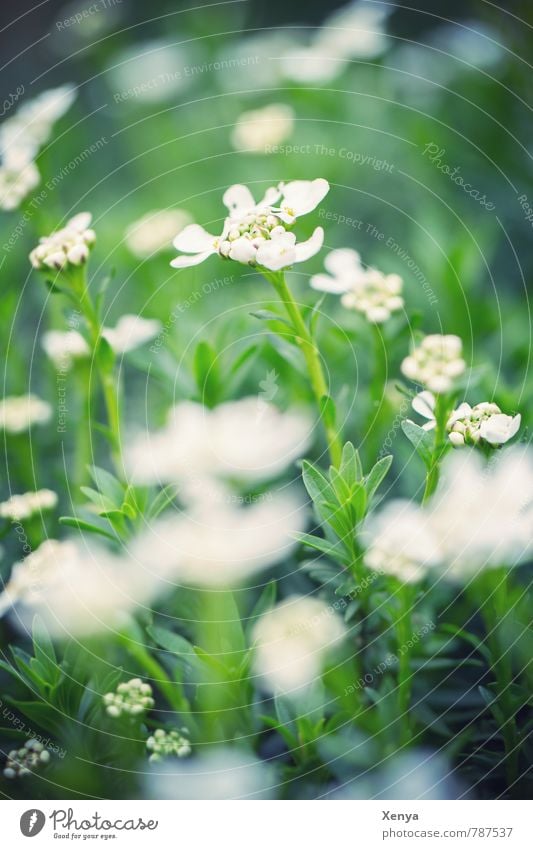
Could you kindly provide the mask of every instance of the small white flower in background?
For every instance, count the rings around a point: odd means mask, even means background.
[[[395,576],[400,582],[413,583],[423,579],[429,568],[433,568],[441,562],[442,557],[437,539],[423,510],[414,503],[404,500],[395,500],[390,502],[377,514],[371,514],[365,526],[365,534],[369,540],[365,558],[366,565],[374,572]]]
[[[261,201],[256,203],[249,189],[243,185],[234,185],[225,192],[223,200],[229,212],[220,237],[210,234],[197,224],[187,226],[175,238],[174,247],[184,254],[171,261],[172,267],[181,268],[196,265],[214,254],[253,266],[261,266],[274,271],[305,261],[318,252],[322,246],[324,233],[321,227],[316,228],[312,236],[305,242],[297,243],[295,234],[287,229],[297,218],[314,210],[330,189],[326,180],[320,178],[312,181],[299,180],[269,188]]]
[[[155,703],[153,696],[152,687],[147,683],[138,678],[134,678],[127,682],[123,682],[119,684],[115,692],[106,693],[103,697],[106,713],[113,718],[117,718],[125,714],[132,716],[139,716],[145,713],[154,707]]]
[[[145,605],[161,589],[154,574],[149,575],[132,560],[113,555],[104,548],[85,541],[76,542],[48,539],[24,559],[13,566],[11,574],[0,597],[0,616],[12,609],[12,621],[24,630],[29,629],[36,614],[43,620],[49,633],[58,637],[82,637],[116,628],[124,624],[130,612],[140,605]]]
[[[44,748],[43,744],[36,739],[31,739],[25,742],[23,747],[17,750],[13,750],[8,753],[7,760],[3,772],[4,778],[11,779],[22,777],[33,773],[47,764],[50,760],[50,752]]]
[[[291,136],[294,128],[294,112],[290,107],[284,104],[270,104],[264,108],[243,112],[237,120],[232,132],[231,139],[234,148],[244,152],[265,152],[265,147],[277,145]]]
[[[154,767],[146,782],[146,796],[151,799],[210,800],[267,799],[272,797],[278,784],[274,769],[269,765],[243,750],[227,747],[208,748],[195,758],[160,763]]]
[[[156,578],[177,585],[216,587],[235,586],[266,568],[282,561],[291,553],[296,544],[294,536],[303,530],[307,521],[307,512],[300,500],[290,495],[272,495],[245,507],[237,506],[228,494],[226,501],[216,501],[210,498],[204,503],[197,502],[189,511],[158,519],[131,544],[131,554],[135,561]]]
[[[171,250],[174,238],[184,227],[191,224],[191,216],[186,211],[179,209],[163,209],[150,211],[128,227],[125,234],[126,245],[133,255],[140,259],[144,259],[162,251]]]
[[[12,433],[20,433],[30,429],[32,425],[43,424],[47,423],[50,419],[52,415],[52,410],[51,405],[32,394],[24,396],[8,396],[0,401],[0,428]]]
[[[494,446],[505,444],[517,433],[520,427],[521,419],[520,414],[513,416],[503,414],[499,406],[491,402],[483,402],[472,407],[466,403],[461,404],[452,414],[447,423],[447,428],[450,440],[455,447],[461,447],[467,444],[475,444],[481,442]]]
[[[384,274],[376,269],[363,267],[359,253],[350,249],[338,249],[329,253],[324,260],[324,265],[331,276],[324,274],[314,275],[311,279],[312,288],[322,291],[342,295],[341,302],[346,308],[353,309],[364,314],[368,321],[375,323],[381,323],[389,319],[392,313],[402,308],[404,304],[401,294],[403,282],[398,274]]]
[[[533,550],[533,452],[530,447],[516,446],[502,448],[487,465],[480,454],[472,449],[454,453],[444,459],[440,483],[427,508],[430,524],[438,539],[448,577],[459,580],[468,578],[484,568],[516,565],[530,558]]]
[[[414,411],[427,420],[425,424],[422,425],[422,429],[429,431],[433,430],[436,426],[435,410],[436,402],[435,396],[427,390],[424,390],[416,395],[413,399],[411,405]]]
[[[53,509],[57,504],[58,499],[56,493],[48,489],[44,489],[34,492],[30,492],[20,495],[13,495],[7,501],[0,504],[0,517],[19,522],[45,510]]]
[[[254,628],[253,637],[255,645],[254,670],[260,677],[265,688],[272,693],[283,693],[289,695],[299,695],[321,675],[328,651],[337,645],[345,636],[344,624],[326,603],[314,598],[293,595],[262,616]]]
[[[161,322],[155,319],[145,319],[139,316],[127,314],[121,317],[114,328],[104,328],[102,334],[116,354],[121,354],[126,353],[139,347],[156,336],[161,329]]]
[[[184,734],[188,730],[184,728],[179,731],[173,730],[167,731],[163,729],[157,729],[147,740],[145,745],[150,753],[149,762],[158,762],[165,758],[174,756],[178,758],[184,758],[191,754],[192,751],[190,742]]]
[[[126,440],[124,447],[125,467],[131,480],[140,484],[173,483],[193,477],[218,477],[235,478],[247,482],[257,482],[272,479],[282,472],[307,450],[312,430],[312,422],[306,414],[298,411],[282,412],[272,404],[254,397],[247,397],[209,409],[198,403],[183,401],[170,410],[167,424],[163,429],[152,434],[148,433]],[[262,405],[258,416],[258,403]]]
[[[3,156],[0,168],[0,208],[6,211],[16,209],[24,199],[40,182],[40,173],[34,162],[21,161],[10,157]]]
[[[421,384],[434,393],[447,393],[453,389],[455,380],[465,372],[466,364],[462,356],[462,342],[458,336],[433,334],[426,336],[418,346],[413,349],[410,355],[403,360],[401,367],[402,373],[410,379]]]
[[[39,241],[39,245],[30,252],[30,260],[33,267],[40,270],[54,269],[60,270],[73,266],[83,265],[89,259],[90,249],[96,240],[96,236],[90,225],[92,217],[90,213],[80,213],[69,220],[66,226],[46,237],[42,237]]]
[[[41,341],[42,347],[46,354],[51,359],[55,366],[64,369],[69,369],[75,360],[86,357],[90,354],[90,349],[88,344],[82,335],[77,330],[62,331],[56,330],[52,330],[44,333]]]

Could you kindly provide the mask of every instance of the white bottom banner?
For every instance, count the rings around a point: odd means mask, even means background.
[[[0,807],[3,847],[27,846],[29,839],[36,838],[35,847],[56,846],[62,841],[94,844],[103,841],[124,847],[148,846],[167,847],[174,846],[250,848],[261,849],[300,847],[322,849],[342,835],[342,846],[369,849],[380,846],[403,847],[470,847],[483,846],[526,849],[532,845],[528,801],[429,801],[425,802],[343,801],[329,802],[287,801],[4,801]]]

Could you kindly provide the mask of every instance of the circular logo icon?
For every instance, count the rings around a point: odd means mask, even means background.
[[[27,837],[33,837],[40,833],[44,826],[46,821],[45,815],[41,810],[35,809],[30,809],[23,813],[20,819],[20,829],[23,835]]]

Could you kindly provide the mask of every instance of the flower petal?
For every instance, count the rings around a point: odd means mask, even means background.
[[[332,251],[324,258],[324,266],[329,273],[336,277],[342,278],[346,278],[354,272],[357,274],[363,270],[360,255],[357,251],[349,248],[340,248]]]
[[[177,257],[171,261],[170,265],[175,268],[182,268],[195,266],[201,263],[216,252],[214,248],[213,250],[205,251],[200,253],[189,255],[182,255]]]
[[[296,251],[298,246],[295,245],[295,237],[293,233],[285,233],[284,235],[266,241],[260,245],[257,251],[256,260],[258,264],[270,270],[275,271],[292,265],[296,261]]]
[[[249,189],[245,186],[241,184],[235,184],[226,190],[223,196],[223,202],[228,209],[231,217],[238,217],[245,214],[256,207],[255,201]]]
[[[232,242],[229,254],[230,259],[246,264],[255,261],[256,257],[257,249],[250,239],[242,237]]]
[[[334,294],[344,294],[349,290],[349,286],[345,280],[340,280],[325,274],[319,274],[311,276],[310,284],[313,289]]]
[[[424,390],[414,397],[411,405],[413,410],[423,417],[429,420],[435,420],[435,397],[431,392]]]
[[[207,232],[204,228],[197,224],[190,224],[183,229],[175,238],[173,242],[174,247],[178,250],[187,253],[198,253],[207,251],[210,249],[215,250],[214,242],[216,241],[217,237]]]
[[[299,243],[295,245],[295,262],[301,262],[306,260],[315,255],[322,247],[324,239],[324,231],[322,227],[317,227],[310,238],[307,241]]]
[[[315,209],[328,192],[330,187],[328,181],[322,178],[318,178],[312,181],[296,180],[284,185],[280,186],[283,197],[281,207],[289,216],[298,217],[308,213]]]

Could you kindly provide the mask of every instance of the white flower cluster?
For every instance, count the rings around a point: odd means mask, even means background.
[[[450,440],[455,447],[460,447],[466,444],[475,444],[482,441],[490,445],[495,446],[503,444],[510,440],[518,431],[521,421],[521,415],[511,416],[503,413],[497,404],[490,402],[483,402],[471,407],[466,401],[454,411],[447,423],[447,428]]]
[[[57,504],[58,499],[56,493],[48,489],[44,489],[34,492],[28,492],[21,495],[13,495],[6,501],[0,504],[0,517],[18,522],[22,521],[44,510],[49,510],[54,508]]]
[[[435,575],[442,574],[451,580],[467,580],[483,569],[517,565],[530,557],[533,550],[533,453],[531,449],[517,446],[503,449],[489,465],[484,464],[479,454],[471,450],[451,455],[444,460],[440,485],[427,506],[421,507],[405,501],[392,502],[367,523],[369,542],[365,560],[369,567],[395,576],[403,582],[417,581],[430,571]]]
[[[171,250],[174,237],[186,226],[191,223],[191,217],[186,211],[179,209],[162,209],[150,211],[134,222],[127,229],[125,235],[125,241],[128,248],[133,255],[139,259],[144,259],[164,250]]]
[[[175,730],[167,731],[162,729],[158,729],[147,739],[146,744],[147,749],[151,752],[149,759],[150,762],[157,762],[167,757],[185,758],[191,753],[191,748],[190,741],[182,734],[188,730],[184,728],[180,731]]]
[[[292,596],[282,602],[262,616],[254,628],[255,657],[254,662],[255,671],[260,677],[266,689],[273,693],[281,692],[291,696],[299,695],[320,676],[328,651],[340,642],[345,636],[345,629],[342,621],[327,604],[317,599],[301,596]]]
[[[4,777],[8,779],[13,779],[31,774],[50,761],[50,754],[38,740],[31,739],[25,742],[24,747],[17,750],[13,750],[8,753],[7,760],[3,772]]]
[[[30,260],[33,267],[40,270],[54,269],[58,271],[72,266],[79,266],[85,263],[89,257],[90,250],[96,239],[96,234],[90,227],[92,217],[90,213],[80,213],[68,221],[66,226],[46,237],[42,237],[39,241],[39,245],[30,252]]]
[[[223,201],[229,211],[220,237],[210,234],[197,224],[187,226],[175,238],[174,247],[185,254],[174,259],[170,265],[180,268],[196,265],[215,254],[249,265],[262,267],[274,271],[305,261],[317,253],[322,246],[324,234],[321,227],[316,228],[312,236],[305,242],[297,243],[295,234],[289,229],[299,217],[313,211],[330,189],[326,180],[320,178],[312,181],[299,180],[269,188],[261,201],[256,203],[249,189],[243,185],[234,185],[225,192]]]
[[[51,405],[32,394],[24,396],[8,396],[0,401],[0,428],[12,433],[20,433],[30,429],[33,424],[45,424],[50,420],[52,413]]]
[[[494,447],[506,443],[518,432],[521,421],[521,415],[511,416],[503,413],[497,405],[491,402],[482,402],[472,407],[464,401],[450,416],[446,424],[450,442],[456,447],[483,442]],[[436,400],[434,395],[426,390],[416,395],[412,402],[413,409],[424,418],[428,420],[422,427],[426,430],[433,430],[436,425],[435,412]]]
[[[316,274],[311,279],[311,287],[317,290],[341,295],[341,302],[346,308],[353,309],[364,314],[369,322],[381,323],[389,319],[392,313],[402,309],[404,302],[401,296],[403,282],[398,274],[385,274],[372,267],[366,268],[362,265],[359,253],[351,249],[338,249],[329,253],[324,260],[324,265],[329,274]]]
[[[438,393],[447,393],[453,389],[455,379],[462,375],[466,368],[466,364],[462,356],[462,343],[460,337],[453,335],[445,335],[433,334],[425,337],[419,345],[413,349],[410,355],[403,360],[401,367],[402,373],[410,379],[423,385],[433,392]]]
[[[266,147],[278,145],[290,136],[294,127],[294,112],[290,107],[284,104],[273,103],[263,108],[242,113],[237,120],[233,129],[231,138],[233,146],[239,151],[264,153]]]
[[[69,108],[75,97],[74,87],[68,84],[47,91],[23,104],[13,116],[4,121],[0,128],[0,209],[11,210],[17,208],[25,197],[37,186],[40,180],[39,172],[34,160],[41,146],[47,142],[51,134],[54,124]]]
[[[151,686],[137,677],[126,682],[119,684],[115,692],[106,693],[103,697],[106,713],[113,718],[117,718],[125,714],[132,716],[138,716],[143,714],[154,707],[155,703]]]
[[[161,328],[161,323],[155,319],[147,319],[131,314],[125,314],[118,321],[114,328],[103,328],[102,334],[116,354],[120,355],[134,350],[153,338],[158,334]],[[72,367],[75,360],[90,356],[90,347],[82,335],[76,330],[63,331],[53,330],[45,333],[42,339],[42,347],[47,355],[58,368],[66,370]]]

